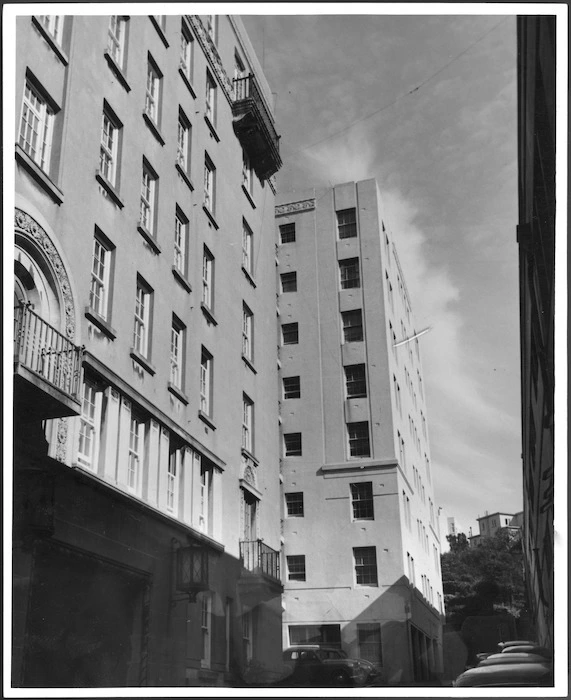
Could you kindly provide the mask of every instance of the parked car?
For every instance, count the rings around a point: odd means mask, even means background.
[[[476,667],[462,673],[453,683],[453,687],[539,687],[554,686],[553,665],[547,662],[539,663],[528,662],[512,664],[508,663]]]
[[[527,653],[538,654],[543,657],[549,659],[553,659],[553,651],[545,647],[540,646],[528,645],[512,645],[514,646],[509,646],[503,649],[501,653],[504,654],[519,653],[523,652]]]
[[[284,663],[289,672],[279,685],[324,686],[364,686],[381,680],[380,673],[372,663],[366,660],[348,658],[345,652],[337,648],[318,645],[301,645],[288,648],[283,653]]]
[[[519,645],[537,645],[537,642],[528,640],[509,640],[511,641],[500,642],[497,644],[499,652],[508,647]]]
[[[518,653],[511,653],[507,654],[501,653],[492,654],[480,662],[477,667],[506,664],[529,663],[544,663],[549,661],[546,658],[540,655],[526,652],[522,652]]]

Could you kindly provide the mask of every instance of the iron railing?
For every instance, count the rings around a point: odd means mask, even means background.
[[[261,573],[280,582],[280,557],[279,552],[266,545],[261,539],[251,541],[240,541],[240,555],[244,568],[254,573]]]
[[[79,401],[82,354],[84,350],[77,346],[38,315],[30,309],[30,305],[21,304],[14,309],[14,362],[23,366],[40,376],[49,383],[75,400]]]

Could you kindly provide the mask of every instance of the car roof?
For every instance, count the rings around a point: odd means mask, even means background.
[[[486,666],[498,664],[536,663],[550,663],[548,659],[538,654],[528,653],[520,652],[522,653],[518,653],[502,654],[504,653],[493,654],[480,662],[479,666]]]
[[[521,664],[501,664],[482,667],[480,666],[470,669],[459,676],[454,683],[455,687],[475,687],[480,685],[506,684],[504,685],[514,684],[515,685],[535,682],[547,679],[552,672],[551,664],[544,663],[523,663]]]
[[[514,645],[504,648],[501,652],[502,654],[506,654],[526,652],[536,654],[538,654],[547,658],[551,658],[553,656],[553,652],[549,649],[545,647],[540,646],[528,645]]]
[[[537,642],[529,640],[509,640],[511,641],[499,642],[498,647],[502,649],[510,646],[519,645],[532,645],[536,646]]]

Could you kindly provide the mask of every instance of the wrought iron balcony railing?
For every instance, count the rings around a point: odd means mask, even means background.
[[[244,568],[253,573],[265,575],[281,583],[280,572],[280,553],[267,545],[260,539],[252,541],[240,541],[240,555]]]
[[[83,349],[77,346],[38,315],[32,311],[29,305],[22,304],[14,308],[14,363],[21,365],[40,377],[75,401],[79,402],[81,367]]]
[[[234,100],[232,108],[234,119],[233,127],[247,154],[253,168],[260,179],[267,180],[278,171],[282,164],[279,152],[279,136],[275,129],[274,120],[269,108],[253,74],[234,80]]]

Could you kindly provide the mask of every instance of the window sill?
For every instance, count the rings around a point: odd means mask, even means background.
[[[144,120],[146,124],[157,140],[163,147],[165,143],[165,140],[160,131],[158,126],[149,115],[145,111],[142,114]]]
[[[215,228],[217,230],[219,229],[219,225],[217,223],[214,217],[214,216],[205,204],[203,204],[203,209],[207,216],[209,220]]]
[[[61,205],[64,200],[63,192],[59,189],[51,179],[48,174],[43,171],[17,143],[15,146],[15,153],[16,159],[20,164],[24,166],[29,173],[53,200],[56,204]]]
[[[249,271],[242,265],[242,270],[245,276],[251,285],[255,288],[257,287],[255,281]]]
[[[204,119],[209,129],[212,136],[215,140],[216,142],[220,142],[220,137],[219,137],[215,128],[211,121],[207,115],[204,115]]]
[[[256,209],[256,205],[251,195],[246,187],[242,184],[242,189],[249,202],[253,209]]]
[[[241,454],[245,457],[256,466],[259,466],[259,461],[249,450],[242,446],[241,450]]]
[[[165,47],[165,48],[169,48],[169,44],[163,29],[157,21],[155,17],[152,15],[148,16],[155,27],[159,36]]]
[[[124,207],[124,202],[119,195],[118,191],[115,188],[107,179],[103,177],[98,169],[95,176],[97,181],[105,191],[105,192],[114,203],[121,209]]]
[[[191,83],[189,78],[182,67],[179,67],[179,73],[181,76],[187,88],[191,94],[194,99],[196,99],[196,94],[194,89]]]
[[[182,178],[191,191],[195,190],[194,189],[194,186],[189,175],[184,169],[177,161],[175,166],[179,174]]]
[[[122,69],[115,61],[108,49],[104,50],[104,57],[107,62],[109,67],[116,77],[122,86],[127,92],[131,92],[131,88]]]
[[[90,321],[111,340],[115,340],[117,333],[105,319],[96,312],[89,307],[85,307],[84,316]]]
[[[169,381],[167,387],[168,391],[181,401],[183,404],[188,405],[189,401],[188,397],[183,393],[181,389],[177,388],[173,383]]]
[[[251,360],[244,355],[242,355],[242,359],[244,362],[254,374],[257,374],[257,371],[254,366]]]
[[[198,416],[201,421],[202,421],[209,427],[213,430],[216,430],[216,426],[213,422],[210,417],[201,410],[198,411]]]
[[[69,63],[69,59],[66,53],[62,49],[56,42],[53,37],[44,27],[41,23],[36,17],[37,16],[32,16],[32,22],[36,28],[47,42],[53,51],[64,65],[67,66]]]
[[[218,324],[212,312],[207,305],[203,302],[201,302],[201,309],[206,318],[208,322],[209,323],[214,325],[217,326]]]
[[[190,283],[182,273],[173,264],[172,269],[173,275],[179,284],[189,293],[193,290],[191,286]]]
[[[130,357],[134,360],[146,370],[149,374],[154,375],[156,372],[156,370],[152,364],[135,349],[131,347],[130,353]]]
[[[148,244],[156,255],[162,253],[161,249],[152,235],[140,222],[137,226],[137,229],[144,239]]]

